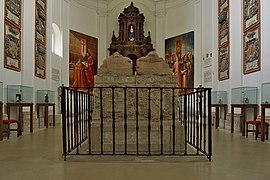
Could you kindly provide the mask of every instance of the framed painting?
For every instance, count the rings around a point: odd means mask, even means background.
[[[172,68],[172,73],[178,76],[178,87],[181,88],[194,88],[194,31],[187,33],[170,38],[165,40],[165,60],[168,64],[168,66]],[[178,92],[181,94],[185,92],[182,90]],[[193,92],[193,89],[189,89],[188,92]]]
[[[229,11],[222,11],[224,12],[220,13],[218,21],[219,21],[219,47],[220,47],[228,43],[229,43]]]
[[[46,48],[42,43],[38,42],[36,42],[35,47],[35,76],[38,77],[45,79],[46,75]]]
[[[243,50],[244,48],[243,55],[243,65],[244,63],[243,73],[246,74],[258,71],[260,71],[261,65],[261,56],[260,37],[260,27],[259,25],[251,29],[244,34],[244,39],[243,37],[244,42],[243,43],[244,45]]]
[[[36,25],[35,30],[36,28],[36,39],[44,43],[45,45],[46,41],[46,13],[37,3],[36,10]]]
[[[8,69],[14,70],[20,72],[21,70],[21,34],[20,29],[10,23],[6,21],[4,27],[4,37],[5,35],[4,44],[4,67]]]
[[[219,49],[219,53],[218,70],[218,77],[219,81],[225,80],[229,79],[230,69],[230,55],[229,57],[230,52],[229,45],[228,45],[224,47],[222,47]]]
[[[224,10],[226,10],[229,6],[229,0],[219,0],[219,5],[218,3],[219,10],[219,14]]]
[[[46,10],[47,2],[47,0],[36,0],[36,4],[42,8],[44,10]]]
[[[94,77],[97,73],[98,55],[98,39],[94,37],[74,31],[70,30],[70,34],[69,63],[69,82],[71,87],[94,87]]]
[[[218,77],[219,81],[221,81],[229,79],[230,69],[230,21],[230,1],[228,0],[219,0],[218,3],[218,15],[219,13],[218,22],[218,42],[219,46],[218,57]]]
[[[35,76],[40,78],[45,79],[46,77],[46,11],[47,1],[45,0],[36,0],[35,15]]]
[[[19,28],[21,27],[21,20],[22,6],[21,8],[22,4],[22,0],[5,0],[5,19],[13,24]]]
[[[243,0],[243,23],[244,32],[246,32],[246,31],[260,23],[260,0]]]

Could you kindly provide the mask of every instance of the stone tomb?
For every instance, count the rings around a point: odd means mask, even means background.
[[[115,95],[114,107],[115,111],[115,131],[116,153],[123,153],[125,140],[124,117],[124,88],[116,88],[119,87],[177,87],[177,77],[172,75],[171,71],[165,61],[154,52],[150,52],[148,56],[141,58],[137,60],[137,75],[132,75],[132,60],[122,56],[118,53],[113,54],[110,58],[106,59],[95,77],[95,87],[116,87],[114,91]],[[149,91],[148,88],[138,89],[138,99],[139,149],[141,153],[148,153],[148,118],[149,114],[148,107],[148,95]],[[151,116],[151,154],[160,153],[160,98],[160,89],[152,89],[151,92],[150,104]],[[112,89],[102,89],[102,105],[104,129],[103,130],[103,150],[106,152],[112,152],[112,145],[113,139],[112,130],[113,132],[112,123]],[[133,152],[136,153],[136,92],[135,88],[128,88],[126,97],[127,97],[126,105],[127,119],[127,147],[129,154]],[[168,153],[172,152],[173,139],[172,120],[172,98],[173,90],[169,89],[163,89],[163,112],[163,137],[164,151]],[[101,135],[100,122],[101,124],[100,111],[100,93],[99,89],[94,89],[94,107],[91,136],[92,146],[92,151],[100,152]],[[175,100],[176,150],[177,153],[182,153],[184,148],[184,141],[183,128],[178,119],[178,107],[177,90],[175,90]]]

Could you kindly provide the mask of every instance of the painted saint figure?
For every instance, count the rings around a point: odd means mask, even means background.
[[[85,67],[80,58],[75,65],[74,76],[74,84],[73,82],[72,87],[84,87],[88,85],[86,76],[84,70],[85,72]]]
[[[90,86],[91,87],[95,86],[94,85],[94,60],[89,49],[88,50],[85,57],[86,75],[88,83]]]

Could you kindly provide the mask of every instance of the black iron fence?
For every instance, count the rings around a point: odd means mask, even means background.
[[[170,156],[193,155],[197,156],[204,155],[210,160],[212,155],[211,110],[211,89],[206,88],[180,89],[172,87],[105,87],[83,88],[76,88],[62,87],[61,103],[62,111],[63,154],[65,158],[69,155],[125,155],[148,156],[161,155]]]

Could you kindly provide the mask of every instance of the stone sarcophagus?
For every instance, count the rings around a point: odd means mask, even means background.
[[[184,143],[183,127],[178,120],[178,96],[177,89],[168,88],[177,86],[177,77],[172,75],[171,71],[165,61],[154,52],[150,52],[147,56],[137,60],[137,70],[136,75],[133,75],[132,65],[132,61],[128,58],[122,56],[118,53],[114,53],[110,58],[106,59],[95,77],[95,81],[94,100],[94,107],[92,125],[92,134],[91,138],[93,151],[100,151],[101,143],[101,138],[103,138],[103,142],[104,151],[112,151],[112,145],[114,140],[116,151],[120,152],[124,151],[125,141],[129,152],[136,152],[136,146],[138,143],[140,152],[148,152],[150,141],[151,154],[160,153],[161,143],[163,144],[163,150],[171,152],[173,144],[175,144],[175,151],[179,153],[183,151]]]

